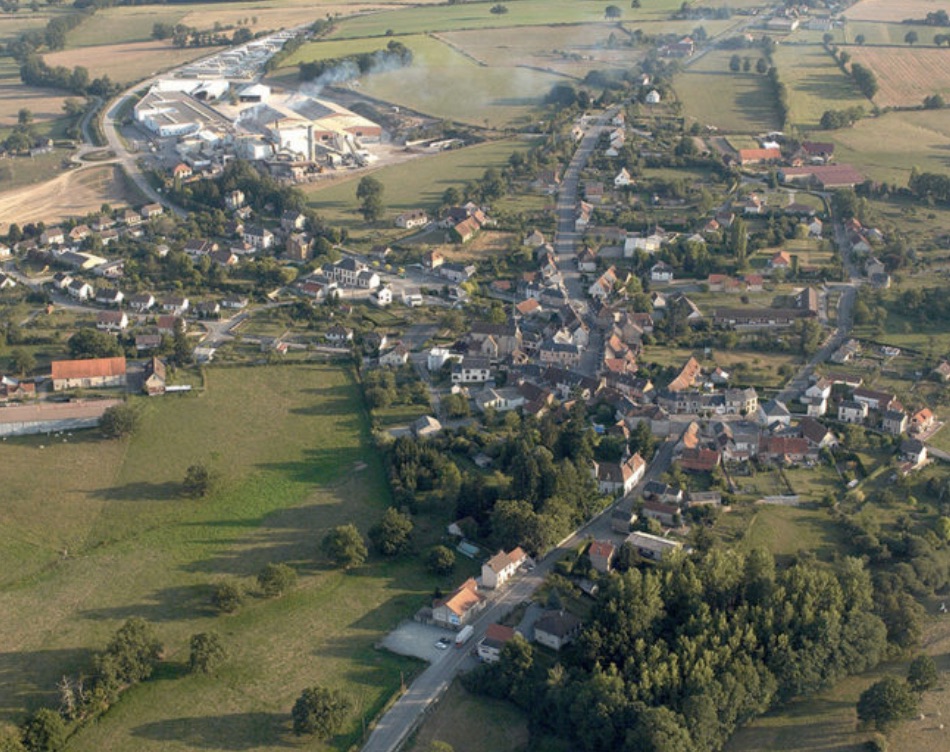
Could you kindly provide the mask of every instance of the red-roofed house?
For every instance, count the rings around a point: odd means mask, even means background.
[[[606,573],[611,569],[612,562],[616,554],[616,547],[609,541],[594,540],[590,545],[588,551],[588,556],[594,569],[599,572]]]
[[[506,643],[515,638],[516,634],[515,630],[511,627],[498,624],[491,624],[487,627],[485,635],[479,642],[477,646],[477,653],[480,660],[486,663],[493,663],[500,660],[500,654]]]
[[[77,360],[52,361],[52,376],[54,392],[76,388],[97,388],[120,387],[126,385],[126,359],[122,357],[112,357]]]
[[[433,606],[433,621],[441,625],[456,628],[460,627],[472,619],[485,605],[486,599],[477,592],[477,584],[474,578],[470,578],[445,598],[434,601]]]

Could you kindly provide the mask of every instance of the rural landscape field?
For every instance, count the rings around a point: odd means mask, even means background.
[[[25,3],[0,4],[0,589],[0,752],[274,751],[302,748],[338,752],[933,752],[950,746],[950,233],[950,2],[943,0],[357,0],[78,0]]]

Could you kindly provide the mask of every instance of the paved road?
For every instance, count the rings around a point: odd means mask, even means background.
[[[419,675],[402,696],[379,721],[361,752],[396,752],[415,727],[423,713],[437,702],[463,666],[474,666],[469,656],[469,649],[481,639],[489,625],[498,622],[519,604],[530,599],[559,560],[583,540],[589,538],[609,538],[615,534],[611,527],[611,513],[615,507],[629,508],[640,487],[640,484],[631,494],[610,505],[607,509],[573,534],[538,562],[534,572],[518,574],[512,584],[494,596],[487,607],[473,624],[475,632],[464,650],[449,650]],[[670,466],[675,441],[668,441],[661,444],[641,484],[659,478]]]

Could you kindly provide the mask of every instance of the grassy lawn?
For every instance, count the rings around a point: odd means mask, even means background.
[[[347,575],[315,565],[317,546],[327,527],[353,520],[366,529],[389,500],[381,464],[369,447],[366,417],[349,372],[337,366],[310,364],[271,368],[213,368],[207,372],[208,390],[197,395],[144,402],[142,429],[129,441],[105,442],[87,431],[64,443],[37,436],[4,443],[0,598],[4,681],[0,689],[0,719],[14,721],[39,704],[56,705],[53,689],[61,674],[88,669],[90,657],[124,619],[137,614],[154,622],[166,648],[165,679],[181,674],[189,634],[213,628],[220,632],[232,656],[215,679],[194,677],[153,681],[133,690],[97,724],[84,729],[69,744],[76,750],[160,750],[177,740],[181,749],[277,749],[284,746],[290,707],[302,688],[316,682],[342,688],[369,719],[399,686],[400,671],[412,674],[414,662],[375,652],[372,644],[431,591],[433,583],[409,562],[376,562]],[[227,577],[251,585],[255,573],[270,560],[291,563],[302,577],[298,587],[279,601],[254,598],[234,617],[217,617],[207,608],[211,585]],[[214,494],[200,501],[182,499],[178,489],[186,467],[196,461],[207,462],[219,479]],[[329,748],[346,749],[359,735],[360,721],[356,714]]]
[[[51,152],[34,157],[24,156],[11,157],[0,162],[0,191],[3,191],[49,180],[64,172],[62,165],[63,161],[69,154],[68,150],[55,149]]]
[[[728,351],[714,348],[710,358],[704,358],[701,351],[697,352],[684,348],[654,347],[646,346],[641,360],[667,366],[681,367],[691,355],[696,357],[707,372],[711,372],[718,366],[732,372],[739,363],[744,364],[745,371],[737,381],[768,387],[779,387],[787,380],[778,374],[778,370],[783,364],[798,364],[801,359],[794,355],[779,353],[751,352],[736,350]],[[738,296],[724,296],[719,293],[720,305],[725,307],[738,305]]]
[[[523,140],[507,140],[487,143],[417,159],[399,165],[383,168],[372,174],[384,184],[383,200],[386,206],[386,218],[380,231],[367,228],[362,216],[358,214],[358,203],[355,195],[358,181],[356,177],[327,186],[303,187],[310,195],[310,202],[329,223],[346,227],[357,240],[364,235],[365,239],[405,234],[391,225],[391,221],[398,213],[415,208],[436,209],[440,205],[442,195],[449,186],[462,188],[466,182],[480,178],[489,167],[502,167],[515,150],[529,150],[531,142]]]
[[[765,76],[754,73],[734,73],[729,70],[729,61],[733,52],[725,50],[717,50],[707,54],[695,65],[690,66],[675,78],[674,84],[678,98],[683,104],[685,116],[694,118],[702,124],[717,126],[720,130],[756,133],[775,128],[778,124],[771,97],[767,90],[767,80]]]
[[[450,744],[454,749],[469,752],[518,752],[526,747],[528,740],[527,720],[513,704],[480,696],[470,694],[456,682],[450,688],[407,748],[409,752],[427,752],[433,742],[440,741]]]
[[[822,47],[808,46],[779,45],[774,56],[780,78],[788,90],[791,124],[806,129],[816,128],[823,112],[830,109],[845,109],[855,105],[870,109],[870,102],[861,95],[850,78],[841,71],[828,53]],[[838,162],[844,162],[844,158],[839,158]]]
[[[829,560],[842,550],[843,538],[826,510],[813,508],[758,504],[740,506],[727,514],[720,515],[715,530],[722,538],[745,550],[764,547],[779,558],[786,558],[800,551],[814,552],[820,559]],[[775,470],[758,474],[753,478],[735,478],[744,490],[750,483],[770,495],[781,493],[784,485]]]

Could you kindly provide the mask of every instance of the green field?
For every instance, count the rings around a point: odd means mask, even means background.
[[[317,563],[317,547],[326,528],[351,519],[365,529],[389,501],[379,457],[370,449],[366,415],[349,371],[337,366],[309,364],[282,367],[212,369],[207,374],[207,392],[146,402],[141,430],[129,441],[103,441],[87,431],[68,439],[37,437],[3,443],[4,486],[0,496],[0,518],[5,534],[0,544],[0,598],[4,680],[0,688],[0,720],[15,721],[40,704],[56,706],[54,687],[61,675],[88,669],[91,656],[124,619],[136,614],[153,622],[167,650],[160,677],[130,691],[103,719],[80,732],[69,744],[74,750],[275,749],[285,747],[290,707],[302,688],[318,682],[343,689],[368,720],[399,686],[400,672],[413,673],[415,663],[373,650],[373,644],[430,592],[434,584],[411,563],[371,563],[349,575],[325,569]],[[253,575],[271,560],[291,563],[302,577],[297,588],[276,602],[252,597],[236,616],[218,618],[207,606],[212,583],[235,578],[252,587]],[[216,678],[181,676],[189,634],[210,629],[220,631],[231,655]],[[199,501],[181,498],[178,487],[187,465],[205,461],[219,478],[214,494]],[[360,721],[356,711],[330,748],[344,749],[359,736]]]
[[[67,39],[68,47],[73,48],[147,41],[151,39],[153,27],[156,23],[175,24],[181,22],[192,6],[178,5],[170,7],[160,6],[124,6],[102,9],[69,33]]]
[[[483,144],[432,156],[422,157],[403,164],[383,168],[371,174],[384,184],[383,200],[386,207],[386,229],[390,231],[392,219],[400,212],[415,208],[436,209],[446,188],[454,186],[460,189],[469,181],[479,179],[489,167],[502,167],[515,150],[527,150],[532,145],[528,140],[507,140]],[[368,228],[357,211],[358,203],[355,195],[358,179],[354,178],[325,187],[308,188],[311,203],[329,223],[347,227],[351,233],[365,233]]]
[[[863,21],[849,21],[843,28],[837,31],[837,41],[842,41],[849,44],[857,44],[856,39],[859,35],[864,35],[864,45],[893,45],[906,46],[905,37],[909,32],[916,32],[918,36],[918,42],[913,46],[933,46],[933,39],[936,34],[942,34],[944,30],[930,26],[919,24],[887,23]]]
[[[830,109],[844,109],[858,105],[870,110],[870,102],[861,95],[850,78],[843,73],[828,53],[822,47],[785,45],[778,46],[774,56],[780,79],[787,86],[790,112],[790,124],[802,128],[816,128],[823,112]]]
[[[396,10],[371,14],[343,21],[330,36],[334,38],[352,38],[385,35],[389,32],[398,35],[454,30],[520,26],[533,26],[563,23],[605,23],[603,4],[572,0],[520,0],[505,4],[509,11],[503,15],[490,13],[491,3],[468,3]],[[631,10],[628,5],[623,7],[623,21],[651,20],[664,20],[682,4],[673,0],[652,0],[641,9]]]
[[[707,54],[696,63],[675,77],[674,84],[678,99],[682,102],[684,114],[705,125],[712,125],[724,131],[758,133],[776,128],[778,124],[765,76],[754,73],[734,73],[729,70],[729,61],[734,52],[723,50],[717,50]],[[753,67],[758,53],[748,51],[753,59]]]
[[[950,138],[950,119],[943,111],[918,111],[914,112],[891,112],[875,118],[861,120],[852,128],[828,132],[838,146],[837,161],[851,164],[864,171],[875,180],[893,182],[905,187],[913,166],[917,166],[921,171],[946,172],[950,164],[950,154],[947,150],[947,143]]]

